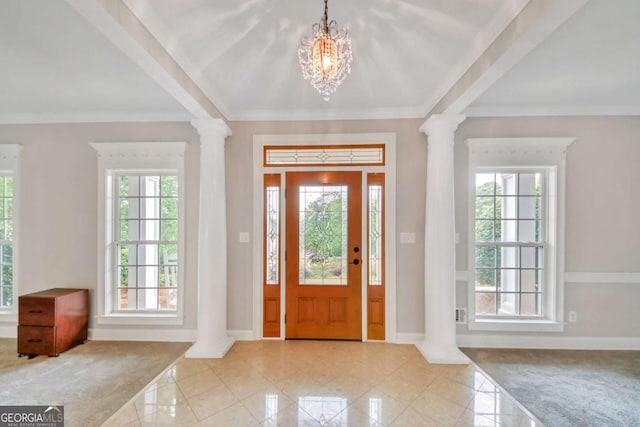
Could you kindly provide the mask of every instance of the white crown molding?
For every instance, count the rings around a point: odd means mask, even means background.
[[[195,117],[206,118],[220,114],[224,115],[202,90],[176,61],[167,50],[147,28],[143,22],[121,0],[105,1],[65,0],[74,9],[145,72],[152,79],[157,83],[190,113]]]
[[[447,78],[437,89],[433,91],[433,95],[420,109],[420,117],[425,117],[464,75],[471,66],[479,59],[489,46],[493,43],[509,24],[524,8],[528,4],[529,0],[517,0],[514,6],[510,1],[504,1],[486,30],[478,34],[474,39],[474,47],[467,54],[462,56],[456,65],[448,69]]]
[[[82,123],[110,123],[133,122],[187,122],[193,118],[183,113],[150,114],[134,112],[121,114],[103,113],[69,112],[65,113],[20,114],[6,115],[0,115],[0,125],[45,124],[59,124]]]
[[[231,107],[215,89],[187,53],[187,51],[171,33],[162,19],[144,2],[133,0],[122,0],[147,28],[150,32],[182,68],[187,75],[196,83],[229,121],[255,121],[354,120],[399,119],[424,118],[431,109],[448,91],[526,5],[529,0],[516,0],[503,2],[488,27],[474,38],[474,44],[468,54],[463,56],[453,68],[447,73],[448,77],[425,104],[413,107],[389,108],[366,110],[332,109],[319,111],[309,110],[254,110],[240,111]]]
[[[490,335],[482,334],[466,335],[457,335],[457,343],[459,347],[478,348],[511,348],[534,349],[564,349],[587,350],[640,350],[640,338],[636,337],[581,337],[559,336],[530,336],[508,335]]]
[[[465,114],[469,117],[533,117],[556,116],[640,116],[640,105],[634,106],[598,105],[577,105],[555,106],[524,106],[520,105],[508,106],[475,106],[471,105],[465,110]]]
[[[192,61],[186,50],[171,33],[162,19],[154,12],[152,7],[145,3],[133,0],[122,0],[125,5],[133,12],[149,31],[169,54],[180,66],[185,73],[190,77],[222,114],[226,118],[231,122],[233,113],[219,94],[202,74],[199,67]]]
[[[406,108],[383,108],[363,110],[343,109],[329,109],[320,111],[314,110],[295,110],[291,111],[275,110],[252,110],[241,112],[232,111],[228,117],[230,121],[300,121],[307,120],[311,121],[334,120],[374,120],[397,119],[407,119],[424,118],[422,108],[414,107],[408,107]]]

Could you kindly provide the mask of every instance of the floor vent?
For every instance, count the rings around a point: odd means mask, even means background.
[[[466,324],[466,309],[464,308],[456,308],[455,313],[455,319],[457,324]]]

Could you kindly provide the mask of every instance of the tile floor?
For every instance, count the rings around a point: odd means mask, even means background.
[[[326,341],[255,341],[236,343],[224,359],[181,359],[103,425],[110,427],[152,425],[203,426],[488,426],[534,427],[539,426],[481,373],[471,365],[429,365],[413,345]]]

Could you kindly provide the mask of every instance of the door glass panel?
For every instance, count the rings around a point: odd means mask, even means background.
[[[347,285],[347,250],[348,186],[319,186],[299,186],[299,285]]]
[[[369,217],[369,264],[368,268],[369,274],[369,280],[368,284],[372,286],[382,286],[382,262],[383,264],[382,241],[383,236],[382,227],[382,193],[383,189],[381,185],[369,185],[369,207],[368,211]]]

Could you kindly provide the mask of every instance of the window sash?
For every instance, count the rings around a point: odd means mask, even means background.
[[[15,196],[16,188],[14,174],[10,172],[0,173],[0,179],[2,182],[2,192],[0,192],[0,208],[2,212],[0,216],[1,227],[0,234],[0,247],[11,247],[11,258],[9,262],[5,264],[4,252],[0,262],[0,310],[10,310],[16,306],[17,298],[14,280],[15,273],[13,269],[15,257],[14,245],[15,233],[13,218],[15,218]],[[11,186],[11,192],[7,192],[7,183],[9,182]],[[7,279],[5,283],[5,274]]]
[[[480,319],[496,319],[513,320],[540,319],[546,316],[546,287],[547,263],[545,259],[547,255],[547,234],[546,225],[548,220],[547,205],[548,190],[547,185],[548,180],[545,169],[531,168],[522,169],[518,168],[488,168],[482,167],[475,170],[473,176],[473,229],[469,231],[473,233],[475,249],[470,260],[470,267],[474,272],[473,292],[474,296],[475,318]],[[520,221],[534,221],[539,228],[533,235],[540,240],[496,240],[495,233],[490,240],[478,240],[476,229],[479,221],[491,221],[495,224],[500,225],[502,221],[513,221],[515,228],[514,234],[517,239],[520,235]],[[518,256],[518,263],[513,266],[503,267],[497,264],[497,256],[493,267],[479,267],[476,252],[477,248],[485,248],[494,246],[497,251],[506,248],[516,248]],[[497,187],[498,177],[494,176],[494,185],[491,194],[478,193],[476,182],[478,174],[513,174],[516,178],[514,185],[516,190],[511,194],[505,194],[504,188],[498,195]],[[542,262],[540,267],[530,268],[522,267],[521,260],[522,248],[540,248],[542,252]],[[519,181],[521,174],[540,174],[540,189],[539,194],[532,193],[522,194]],[[540,276],[541,281],[539,291],[533,292],[522,291],[522,271],[533,271]],[[530,198],[539,201],[538,216],[534,213],[532,218],[520,218],[520,199]],[[493,214],[491,218],[480,218],[477,214],[477,204],[479,198],[493,198],[494,202]],[[478,272],[494,271],[495,290],[488,290],[478,289]],[[494,305],[494,314],[479,312],[477,298],[483,294],[495,296]],[[503,295],[512,295],[517,303],[517,310],[511,314],[499,313],[502,304],[500,300]],[[515,213],[503,217],[497,210],[495,199],[511,200],[514,204]],[[535,295],[537,314],[522,314],[522,298],[526,295]],[[515,283],[511,283],[512,290],[502,290],[498,283],[498,276],[504,272],[513,271]]]
[[[168,281],[166,268],[170,264],[159,262],[164,255],[160,253],[160,245],[175,245],[179,254],[180,206],[180,178],[177,170],[126,170],[115,172],[111,175],[113,192],[111,249],[111,266],[113,273],[111,277],[111,313],[176,313],[181,304],[178,300],[168,308],[161,308],[161,289],[177,298],[179,295],[178,288],[183,285],[177,281],[175,286],[166,286]],[[162,221],[169,221],[176,222],[176,239],[140,239],[139,232],[136,239],[121,239],[121,233],[122,221],[157,221],[158,225],[157,236],[162,237]],[[132,264],[121,265],[119,249],[122,246],[134,246],[138,249],[140,245],[151,246],[156,246],[158,250],[155,263],[148,264],[138,262],[136,253],[136,262]],[[121,177],[159,177],[157,194],[151,195],[139,195],[142,182],[138,186],[138,194],[131,195],[128,190],[124,197],[121,192],[120,181]],[[136,282],[132,287],[129,281],[126,286],[122,286],[120,268],[143,269],[157,269],[157,281],[156,286],[138,286],[136,272]],[[122,200],[158,200],[157,212],[147,216],[139,211],[135,217],[131,217],[131,211],[125,219],[120,213]],[[141,308],[139,303],[140,292],[156,291],[155,299],[157,300],[155,307],[147,307]],[[174,195],[162,195],[162,177],[174,177],[178,186]],[[164,199],[176,200],[177,215],[165,218],[162,217],[162,203]],[[121,289],[126,289],[134,294],[133,298],[135,302],[135,307],[121,308]],[[177,272],[181,270],[178,255],[175,253],[175,260],[171,264],[171,276],[179,277]],[[163,269],[165,287],[161,285],[160,274]]]

